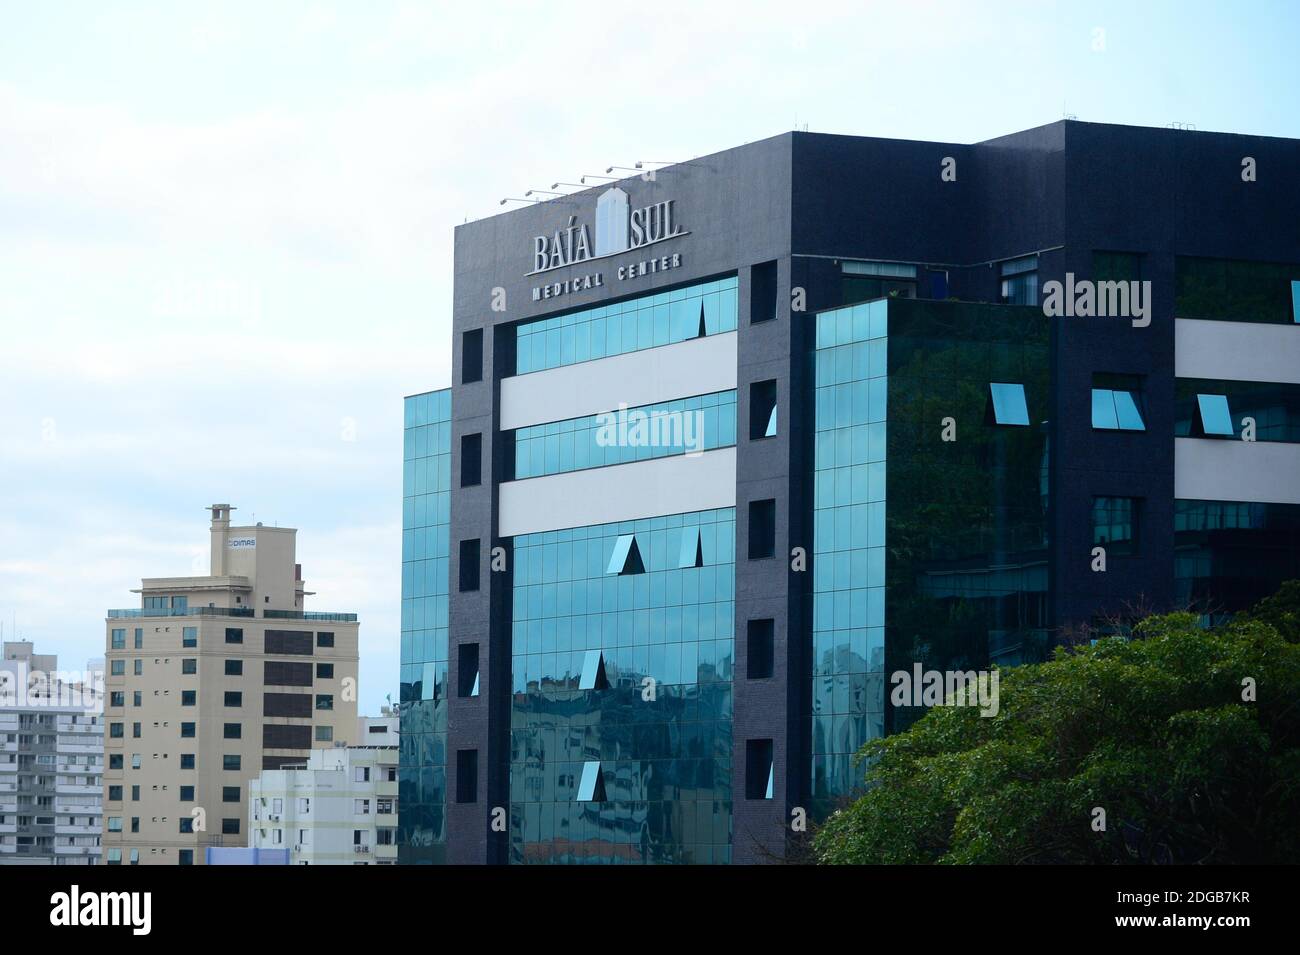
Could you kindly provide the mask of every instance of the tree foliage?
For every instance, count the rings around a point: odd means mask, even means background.
[[[1300,584],[1246,618],[1207,631],[1187,612],[1149,617],[1136,626],[1131,641],[1116,636],[1082,648],[1058,649],[1053,660],[1001,670],[999,715],[983,718],[976,707],[937,706],[907,732],[869,743],[860,754],[867,766],[867,794],[831,816],[815,835],[814,852],[822,863],[1290,863],[1300,862],[1300,645],[1286,640],[1268,618],[1293,625]],[[1096,830],[1097,808],[1105,811],[1105,831]],[[1254,701],[1248,701],[1243,681],[1253,681]]]

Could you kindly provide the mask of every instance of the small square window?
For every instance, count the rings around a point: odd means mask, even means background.
[[[326,725],[315,726],[314,734],[316,742],[331,742],[333,739],[333,727]]]
[[[222,835],[238,835],[240,832],[240,818],[222,818]]]
[[[334,675],[334,663],[316,663],[316,677],[319,679],[332,679]]]
[[[769,800],[774,798],[774,774],[773,743],[772,739],[751,739],[746,741],[745,794],[746,798],[752,800]]]
[[[224,707],[242,707],[242,692],[238,691],[224,691]]]
[[[316,636],[316,642],[317,648],[335,648],[335,633],[331,632],[318,632]]]
[[[182,669],[181,671],[183,675],[192,675],[197,673],[197,659],[193,658],[182,659]]]
[[[222,802],[240,802],[240,786],[224,786],[222,789]]]
[[[1037,254],[1021,258],[1004,262],[1000,265],[1001,283],[1001,299],[1004,304],[1023,305],[1038,305],[1038,263]]]
[[[777,435],[777,383],[774,379],[752,383],[750,387],[750,439],[754,440]]]
[[[774,676],[774,620],[770,618],[749,620],[747,624],[747,668],[746,675],[748,679],[765,679]]]
[[[224,673],[228,676],[240,676],[243,672],[243,661],[238,659],[226,659],[224,665]]]
[[[225,642],[228,644],[243,644],[243,632],[242,628],[225,628]]]
[[[457,750],[456,769],[456,799],[458,803],[475,803],[477,799],[478,765],[478,751],[474,749]]]
[[[749,502],[748,536],[748,556],[750,560],[770,558],[774,556],[775,546],[775,517],[776,511],[774,498]]]
[[[223,738],[228,739],[238,739],[242,738],[242,724],[238,723],[225,723],[223,729]]]
[[[195,706],[197,694],[195,690],[182,690],[181,695],[181,706]]]
[[[1092,404],[1092,428],[1099,430],[1146,431],[1142,412],[1144,383],[1141,376],[1106,374],[1093,375]]]
[[[239,771],[241,768],[241,756],[237,754],[225,754],[223,757],[223,771]]]
[[[481,381],[483,377],[483,329],[475,329],[462,333],[462,384],[466,384]]]
[[[459,592],[469,592],[478,591],[480,586],[480,542],[477,538],[460,541],[459,548]]]
[[[750,324],[757,324],[778,318],[778,273],[776,260],[752,266],[750,276]]]
[[[181,738],[194,738],[196,734],[196,724],[193,722],[181,722]]]
[[[197,646],[197,627],[183,627],[183,647],[192,648]]]
[[[479,645],[476,641],[458,644],[458,696],[462,698],[477,697],[480,691]]]
[[[481,484],[482,435],[478,433],[462,435],[460,464],[461,468],[460,487],[466,487],[477,486]]]
[[[196,768],[195,759],[195,754],[180,754],[180,768],[183,770],[192,770]]]
[[[1093,499],[1092,519],[1093,545],[1105,547],[1108,556],[1127,556],[1137,554],[1139,542],[1140,500],[1135,498],[1098,496]]]
[[[315,697],[315,710],[333,710],[333,696],[330,694],[317,694]]]

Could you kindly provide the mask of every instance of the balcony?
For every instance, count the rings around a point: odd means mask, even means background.
[[[110,609],[107,614],[109,618],[174,617],[201,616],[228,617],[255,617],[253,609],[249,607],[186,607],[184,608],[144,608]]]
[[[282,619],[335,622],[356,622],[359,616],[353,613],[317,612],[266,609],[262,612],[265,619]]]

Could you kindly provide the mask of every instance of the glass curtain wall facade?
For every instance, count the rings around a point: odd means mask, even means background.
[[[883,735],[885,723],[885,686],[886,432],[888,374],[888,299],[817,314],[815,365],[815,400],[813,606],[811,672],[811,792],[818,817],[824,817],[836,804],[858,788],[863,774],[854,765],[854,754],[870,739]]]
[[[960,303],[898,302],[889,304],[889,388],[886,645],[888,673],[904,670],[967,671],[1044,659],[1048,653],[1049,323],[1038,309]],[[890,706],[885,732],[903,731],[926,711],[922,708]]]
[[[588,308],[522,324],[516,330],[516,374],[524,374],[736,330],[738,281],[735,275],[668,291]]]
[[[735,510],[730,508],[517,536],[514,540],[510,778],[510,862],[515,863],[724,863],[730,861]]]
[[[1175,598],[1178,605],[1187,607],[1213,621],[1225,615],[1247,610],[1263,599],[1274,594],[1285,581],[1300,578],[1300,505],[1271,503],[1193,500],[1175,501]]]
[[[451,481],[451,390],[446,389],[405,398],[404,442],[400,716],[399,825],[399,864],[440,864],[446,861],[446,834],[449,544]]]
[[[521,479],[726,447],[736,444],[736,392],[732,390],[708,394],[516,429],[514,435],[513,479]]]
[[[1048,644],[1047,460],[1048,326],[1037,309],[885,299],[818,314],[815,368],[814,587],[812,678],[812,794],[815,811],[821,816],[858,790],[863,776],[852,757],[867,740],[904,729],[925,712],[923,708],[889,705],[889,674],[911,670],[967,671],[1043,658]]]

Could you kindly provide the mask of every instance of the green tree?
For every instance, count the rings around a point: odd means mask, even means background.
[[[1133,639],[1107,638],[1091,646],[1057,650],[1054,660],[1000,671],[999,715],[981,718],[978,707],[937,706],[906,732],[870,743],[859,753],[867,765],[867,794],[830,817],[814,837],[814,854],[822,863],[1300,863],[1300,645],[1289,642],[1264,618],[1270,610],[1265,603],[1249,618],[1204,631],[1188,612],[1149,617],[1134,627]],[[1105,811],[1105,831],[1096,829],[1097,809]]]

